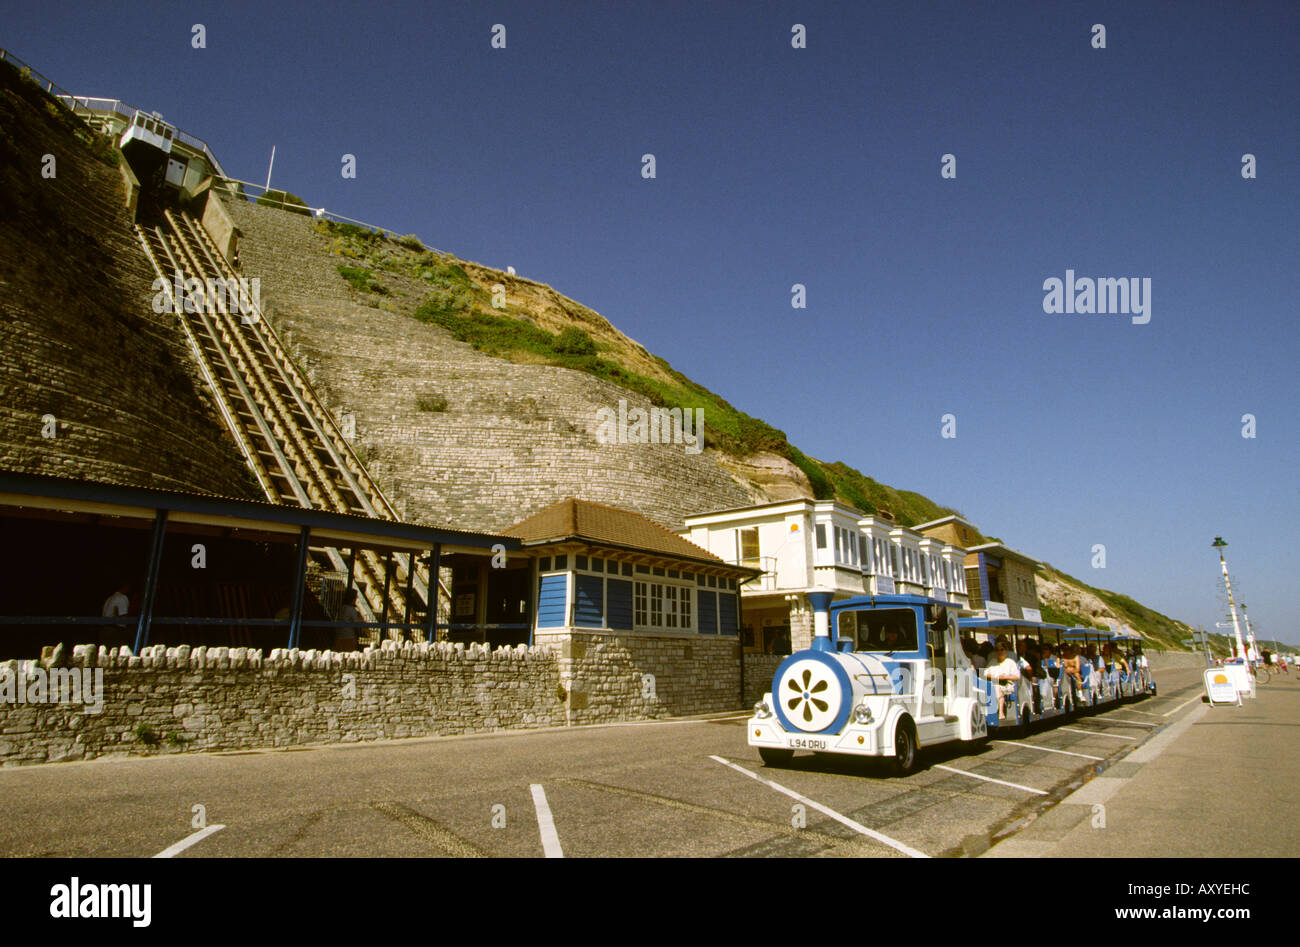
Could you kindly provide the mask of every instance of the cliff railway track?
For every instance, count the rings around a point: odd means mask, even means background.
[[[257,293],[251,293],[199,223],[186,211],[162,208],[135,225],[136,235],[159,280],[225,423],[270,502],[396,521],[395,511],[348,444],[307,379],[299,371],[262,310]],[[338,548],[326,548],[312,552],[322,569],[358,576],[366,587],[356,602],[364,622],[417,623],[418,612],[428,613],[428,567],[409,554],[395,554],[392,569],[376,551],[360,550],[350,562]]]

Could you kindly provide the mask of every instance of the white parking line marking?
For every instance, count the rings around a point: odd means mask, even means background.
[[[1167,717],[1176,713],[1184,707],[1191,703],[1202,699],[1199,694],[1191,698],[1176,707],[1172,710],[1162,715]]]
[[[1109,733],[1098,731],[1084,730],[1066,727],[1061,727],[1057,730],[1084,734],[1091,736],[1099,736],[1132,741],[1137,739],[1133,737]]]
[[[1099,761],[1103,760],[1103,758],[1081,753],[1014,741],[999,740],[994,742],[1021,747],[1074,756]]]
[[[554,824],[553,817],[542,786],[538,784],[531,784],[530,788],[534,803],[545,857],[550,858],[564,858]]]
[[[1108,722],[1122,725],[1148,727],[1155,728],[1161,726],[1160,724],[1127,720],[1122,718],[1115,718],[1107,714],[1105,717],[1099,718],[1104,722]]]
[[[1047,795],[1046,791],[1036,789],[1007,781],[997,779],[939,764],[933,764],[935,768],[985,781],[1002,785],[1036,794]]]
[[[1152,713],[1129,707],[1130,708],[1124,708],[1127,713],[1135,713],[1155,717],[1160,717],[1165,715]]]
[[[929,858],[926,854],[864,826],[853,820],[796,792],[758,775],[745,768],[717,756],[710,756],[713,760],[772,788],[834,819],[849,828],[889,846],[913,858]]]
[[[160,852],[152,857],[156,858],[170,858],[212,834],[226,827],[220,824],[214,824],[196,832]]]

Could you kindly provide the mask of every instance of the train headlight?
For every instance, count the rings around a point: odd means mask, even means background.
[[[870,725],[873,721],[873,715],[869,707],[865,704],[859,704],[854,710],[853,716],[856,723],[860,725]]]
[[[753,708],[755,717],[759,719],[765,719],[772,716],[772,712],[766,701],[759,701]]]

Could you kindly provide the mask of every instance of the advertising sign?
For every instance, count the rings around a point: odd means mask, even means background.
[[[1205,685],[1211,706],[1230,704],[1240,705],[1242,701],[1227,667],[1207,668],[1203,673]]]

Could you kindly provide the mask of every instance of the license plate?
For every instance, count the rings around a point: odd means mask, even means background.
[[[824,739],[801,737],[788,737],[788,747],[797,749],[820,750],[826,749],[827,744]]]

